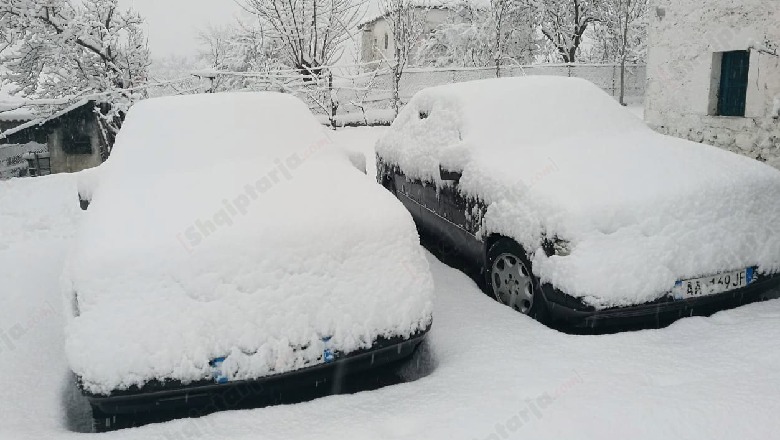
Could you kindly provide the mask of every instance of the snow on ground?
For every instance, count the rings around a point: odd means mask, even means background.
[[[644,120],[644,96],[640,97],[626,97],[626,108],[633,114],[643,120]]]
[[[601,336],[571,336],[552,331],[484,296],[468,277],[428,256],[436,287],[434,326],[428,344],[435,366],[431,374],[417,381],[353,395],[332,396],[300,404],[214,414],[200,419],[182,420],[100,435],[112,439],[327,439],[331,438],[384,439],[426,438],[431,439],[640,439],[678,438],[695,439],[774,438],[780,427],[780,374],[777,342],[780,337],[780,300],[756,304],[706,318],[687,318],[665,329]],[[64,407],[68,390],[58,286],[59,272],[79,215],[72,176],[56,176],[0,182],[0,272],[3,286],[0,307],[0,356],[7,367],[0,379],[0,439],[37,439],[88,438],[68,431]],[[355,142],[376,137],[369,129],[338,131],[334,137],[349,136]]]
[[[16,179],[0,182],[0,361],[6,367],[0,383],[4,398],[0,412],[0,438],[6,439],[52,435],[65,430],[65,414],[63,410],[62,393],[68,374],[64,353],[64,331],[65,321],[62,309],[59,280],[66,254],[80,215],[76,193],[75,175],[57,175],[30,179]]]
[[[376,160],[374,146],[379,138],[385,135],[389,127],[369,127],[363,126],[361,127],[353,127],[341,129],[332,134],[332,140],[340,145],[344,149],[349,152],[365,156],[366,162],[366,173],[370,176],[376,176]]]

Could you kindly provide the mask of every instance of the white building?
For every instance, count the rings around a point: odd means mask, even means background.
[[[645,117],[649,124],[661,132],[717,146],[768,162],[780,168],[780,55],[780,0],[709,0],[704,2],[687,0],[653,0],[650,16],[650,26]]]
[[[394,60],[395,47],[391,28],[385,16],[379,15],[361,24],[359,29],[362,31],[361,42],[361,63],[368,63],[385,60]],[[432,8],[420,6],[417,8],[421,14],[425,14],[425,26],[423,36],[428,35],[438,26],[455,17],[455,10],[447,7],[440,7]],[[414,65],[414,60],[410,58],[409,63]]]

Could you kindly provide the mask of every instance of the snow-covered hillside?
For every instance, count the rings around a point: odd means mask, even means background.
[[[780,300],[756,304],[706,318],[687,318],[665,329],[599,336],[571,336],[551,330],[485,296],[468,277],[428,256],[436,285],[435,320],[428,344],[432,373],[416,381],[353,395],[333,396],[300,404],[218,413],[199,419],[180,420],[106,434],[110,439],[332,439],[535,439],[648,439],[671,438],[700,439],[774,438],[780,430],[780,353],[776,347],[780,336]],[[80,214],[73,175],[0,182],[0,358],[6,367],[0,381],[3,397],[0,407],[0,439],[37,439],[88,438],[71,431],[85,414],[83,403],[73,397],[63,350],[64,338],[58,279]],[[380,134],[366,128],[337,132],[335,139],[346,139],[355,150],[372,143]]]

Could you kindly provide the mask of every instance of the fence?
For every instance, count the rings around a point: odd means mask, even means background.
[[[337,114],[339,121],[349,123],[359,119],[354,113],[368,114],[367,119],[383,119],[375,115],[387,115],[392,106],[393,85],[391,72],[383,71],[373,75],[367,73],[355,78],[343,77],[335,85],[336,100],[339,101]],[[501,77],[512,77],[538,75],[550,75],[582,78],[592,82],[616,98],[620,93],[620,66],[613,64],[543,64],[539,65],[501,67]],[[429,69],[409,68],[404,71],[399,86],[399,96],[402,103],[406,102],[416,93],[424,88],[444,84],[497,77],[495,68],[469,68]],[[646,65],[627,65],[625,73],[625,97],[640,97],[644,95],[646,75]]]
[[[31,153],[44,153],[48,151],[48,145],[33,142],[23,144],[0,144],[0,180],[16,177],[24,173],[28,166],[27,162],[24,158],[25,155]]]
[[[270,90],[293,94],[307,102],[312,111],[324,121],[331,123],[333,119],[340,125],[387,124],[393,120],[393,85],[392,74],[386,65],[369,64],[330,67],[331,75],[323,75],[316,77],[304,77],[296,70],[271,70],[267,72],[239,72],[209,71],[197,72],[187,77],[145,85],[128,91],[142,91],[150,97],[196,93],[202,92]],[[618,96],[620,91],[620,66],[615,64],[540,64],[520,66],[503,66],[500,72],[501,77],[514,77],[536,75],[551,75],[583,78],[592,82],[613,96]],[[399,87],[399,98],[403,105],[417,92],[427,87],[472,80],[494,78],[496,74],[494,67],[479,68],[408,68],[404,70]],[[625,95],[629,97],[642,97],[645,91],[646,65],[627,65],[625,73]],[[5,173],[16,172],[18,168],[23,166],[18,158],[8,161],[9,157],[0,157]],[[360,68],[369,70],[359,74],[353,73]],[[69,102],[69,98],[58,99],[64,104]],[[47,101],[46,105],[54,104]]]

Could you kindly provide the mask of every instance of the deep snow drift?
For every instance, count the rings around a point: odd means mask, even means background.
[[[430,326],[432,283],[411,217],[395,199],[352,165],[346,154],[329,140],[327,132],[300,101],[290,95],[254,93],[179,97],[144,101],[131,109],[109,161],[97,172],[91,171],[79,190],[91,193],[92,204],[85,216],[63,285],[76,318],[68,325],[66,349],[71,366],[91,393],[102,394],[155,380],[173,379],[186,383],[212,378],[211,359],[225,357],[220,373],[231,380],[252,379],[323,363],[325,349],[345,355],[371,346],[379,337],[409,336]]]
[[[536,76],[467,82],[431,88],[418,93],[402,111],[386,135],[377,143],[377,151],[387,163],[399,165],[407,175],[443,186],[452,183],[440,180],[439,167],[464,172],[458,188],[468,196],[479,198],[489,205],[479,236],[499,233],[517,240],[531,254],[536,276],[598,308],[639,304],[661,297],[673,288],[676,281],[755,266],[764,274],[780,271],[780,171],[758,162],[723,150],[657,134],[596,86],[582,79]],[[544,236],[570,241],[571,255],[547,257],[540,247]]]
[[[107,439],[212,440],[216,438],[300,440],[352,439],[401,440],[420,438],[437,440],[568,439],[656,440],[660,438],[701,439],[770,439],[780,432],[780,374],[777,342],[780,338],[780,300],[752,305],[706,318],[687,318],[666,329],[604,336],[569,336],[552,331],[486,297],[467,277],[429,257],[435,285],[435,320],[428,346],[436,364],[433,373],[418,381],[355,395],[335,396],[300,404],[221,413],[99,435]],[[91,439],[95,437],[68,432],[63,399],[71,388],[64,353],[63,319],[59,304],[58,279],[76,226],[84,216],[78,209],[73,176],[61,175],[0,183],[0,270],[3,296],[0,300],[0,332],[0,359],[8,367],[0,377],[0,440]],[[369,142],[377,135],[372,129],[347,130],[334,135]]]

